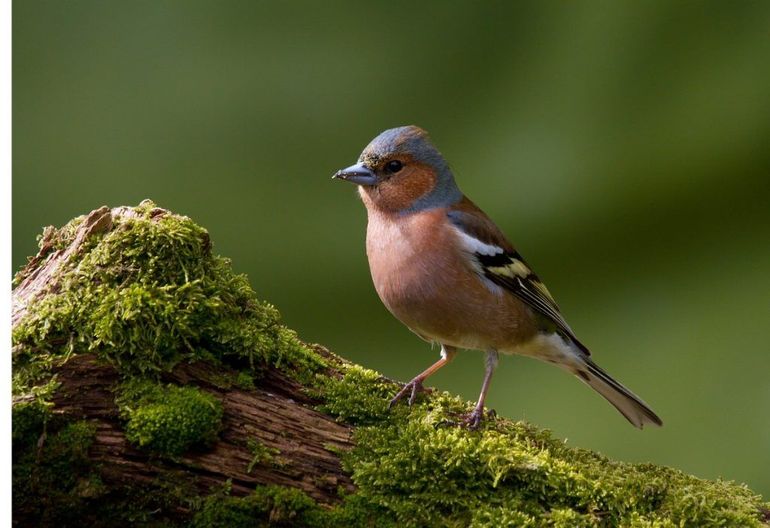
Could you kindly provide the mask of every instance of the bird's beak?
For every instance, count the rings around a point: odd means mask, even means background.
[[[355,184],[371,186],[377,184],[377,178],[374,172],[362,163],[357,163],[347,168],[339,170],[333,175],[332,179],[341,179]]]

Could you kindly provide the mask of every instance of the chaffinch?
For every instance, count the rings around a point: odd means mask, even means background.
[[[366,249],[374,286],[383,303],[393,315],[421,338],[441,344],[441,358],[403,387],[391,401],[392,405],[407,395],[411,406],[426,379],[454,358],[458,348],[485,351],[486,367],[479,399],[474,409],[463,421],[470,428],[478,427],[483,417],[485,397],[500,354],[521,354],[554,364],[572,373],[608,400],[634,426],[641,428],[646,424],[662,425],[660,418],[639,398],[595,364],[588,349],[577,338],[562,316],[556,303],[546,287],[490,218],[461,192],[445,159],[432,143],[424,130],[414,125],[385,130],[370,142],[354,165],[337,172],[333,177],[356,184],[368,214]]]

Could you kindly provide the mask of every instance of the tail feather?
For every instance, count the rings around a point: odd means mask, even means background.
[[[662,421],[648,405],[627,388],[615,380],[597,365],[586,355],[582,359],[585,366],[585,370],[580,369],[575,372],[581,380],[595,390],[607,400],[632,424],[640,429],[645,425],[662,426]]]

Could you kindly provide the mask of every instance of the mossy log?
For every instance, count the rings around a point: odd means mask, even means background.
[[[40,252],[15,276],[13,295],[13,518],[16,526],[631,526],[770,526],[770,511],[763,499],[740,484],[699,479],[670,468],[612,461],[594,452],[572,448],[531,425],[495,417],[473,432],[454,424],[470,404],[446,393],[432,392],[412,407],[386,408],[398,385],[365,368],[349,363],[317,345],[307,345],[281,323],[276,308],[258,299],[245,277],[233,274],[228,261],[213,254],[207,232],[193,222],[146,201],[136,207],[100,208],[57,229],[47,227],[40,239]]]

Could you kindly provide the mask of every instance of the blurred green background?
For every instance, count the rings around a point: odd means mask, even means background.
[[[135,204],[145,198],[195,219],[210,230],[218,253],[229,256],[262,296],[277,305],[300,335],[396,379],[407,380],[437,358],[438,352],[412,335],[384,310],[371,285],[364,250],[365,212],[352,187],[329,179],[334,171],[353,162],[369,140],[384,128],[413,123],[427,128],[450,162],[462,189],[495,219],[548,284],[576,332],[602,366],[641,395],[665,420],[665,428],[637,431],[597,395],[561,371],[525,358],[504,358],[492,385],[488,404],[503,415],[530,420],[575,444],[625,460],[661,462],[704,477],[735,479],[770,497],[770,15],[769,2],[346,2],[24,1],[13,5],[13,261],[16,268],[36,251],[35,236],[48,224],[58,225],[101,205]],[[434,385],[476,399],[483,371],[481,354],[469,351],[432,379]]]

